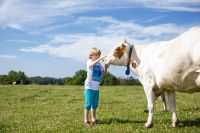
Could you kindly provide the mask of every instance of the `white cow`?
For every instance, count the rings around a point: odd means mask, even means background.
[[[159,42],[153,43],[146,45],[132,45],[129,43],[125,40],[121,43],[113,50],[109,53],[104,61],[107,68],[110,64],[117,65],[126,66],[128,61],[131,68],[138,78],[143,85],[147,100],[148,104],[148,108],[149,112],[147,121],[144,126],[148,128],[153,126],[153,110],[154,106],[155,98],[160,95],[165,91],[167,92],[168,96],[168,103],[170,108],[172,112],[172,126],[176,128],[178,121],[175,110],[175,91],[185,92],[187,93],[200,92],[200,27],[193,27],[188,31],[184,33],[176,38],[169,41]],[[133,50],[129,59],[129,50],[133,46]]]

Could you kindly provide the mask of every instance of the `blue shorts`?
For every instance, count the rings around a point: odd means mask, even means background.
[[[96,110],[98,106],[99,98],[99,90],[85,89],[84,92],[85,101],[85,105],[84,108],[88,110],[92,109],[91,108]]]

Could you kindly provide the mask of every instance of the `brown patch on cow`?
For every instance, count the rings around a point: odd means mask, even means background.
[[[137,67],[136,63],[131,63],[132,67],[135,69]]]
[[[126,45],[122,44],[121,45],[117,47],[114,51],[113,56],[120,58],[123,56],[124,52],[125,48],[126,50]]]

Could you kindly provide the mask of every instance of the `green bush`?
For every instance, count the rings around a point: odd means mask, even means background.
[[[27,77],[24,72],[18,71],[20,72],[13,71],[11,71],[7,74],[9,75],[0,75],[0,84],[13,84],[11,83],[15,82],[19,84],[28,84],[29,82],[28,78]]]
[[[102,79],[101,85],[104,85],[108,86],[117,85],[118,83],[118,81],[116,77],[110,73],[108,72]]]
[[[65,80],[65,84],[68,85],[84,85],[85,80],[87,76],[87,72],[84,70],[80,70],[76,72],[74,76],[70,78],[71,77],[66,77]]]

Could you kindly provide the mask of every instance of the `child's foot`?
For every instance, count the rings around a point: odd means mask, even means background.
[[[92,126],[96,124],[101,124],[103,123],[99,120],[92,120],[91,123]]]
[[[96,123],[96,121],[91,121],[91,126],[94,126]]]
[[[86,127],[90,127],[90,122],[88,121],[86,122],[84,122],[84,124]]]

